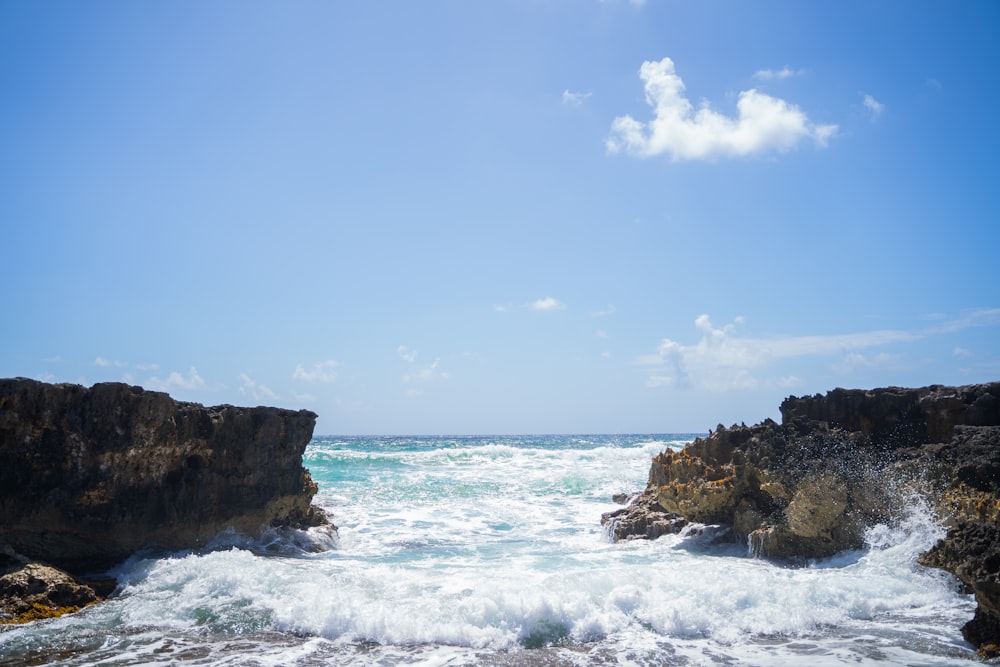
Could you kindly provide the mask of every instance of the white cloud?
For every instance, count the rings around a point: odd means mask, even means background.
[[[874,121],[881,115],[885,108],[883,104],[877,101],[874,97],[869,94],[865,94],[863,102],[865,107],[868,109],[871,115],[871,120]]]
[[[700,315],[695,322],[696,329],[701,332],[701,339],[693,345],[686,345],[666,338],[661,341],[655,354],[640,358],[636,362],[652,367],[647,385],[654,386],[672,385],[718,391],[753,389],[766,383],[752,375],[753,371],[780,360],[798,357],[844,355],[840,368],[846,370],[863,364],[888,363],[892,358],[879,356],[869,360],[856,351],[865,348],[916,340],[923,336],[916,333],[893,330],[883,330],[851,334],[761,338],[743,337],[736,333],[737,326],[743,322],[739,317],[732,323],[716,329],[708,315]],[[779,387],[791,380],[784,378],[778,381]]]
[[[205,389],[207,385],[198,373],[196,368],[193,365],[189,370],[186,376],[176,371],[172,372],[164,379],[155,376],[148,379],[146,383],[147,387],[151,389],[160,391],[185,390],[196,390]]]
[[[846,353],[838,362],[833,365],[833,369],[837,372],[847,374],[853,373],[862,369],[867,369],[884,368],[894,366],[899,366],[902,358],[898,355],[882,352],[866,355],[856,350],[853,350]]]
[[[591,315],[593,317],[603,317],[612,315],[616,312],[616,308],[613,304],[609,304],[607,308],[603,310],[592,312]]]
[[[790,375],[779,379],[778,386],[784,389],[790,389],[799,386],[803,384],[802,380],[796,376]]]
[[[562,103],[567,106],[578,107],[584,102],[592,96],[592,92],[572,92],[567,89],[562,92]]]
[[[332,360],[327,360],[321,362],[315,363],[312,368],[307,370],[302,364],[298,364],[292,374],[293,379],[311,383],[331,383],[336,381],[337,377],[337,373],[335,369],[339,366],[339,362]]]
[[[551,311],[565,308],[565,305],[557,299],[550,296],[547,296],[525,305],[527,308],[537,311]]]
[[[278,399],[278,395],[265,385],[259,383],[245,373],[241,373],[239,377],[240,381],[240,385],[239,389],[240,393],[255,401],[264,400],[274,400]]]
[[[1000,325],[1000,308],[985,308],[965,312],[958,318],[947,320],[943,317],[936,318],[944,321],[925,330],[928,334],[939,333],[950,333],[974,327],[991,326]]]
[[[753,78],[760,80],[780,80],[805,74],[805,70],[792,70],[786,65],[780,70],[763,69],[754,73]]]
[[[608,339],[609,337],[607,331],[603,330],[597,330],[596,329],[595,334],[598,338],[604,339]]]
[[[740,92],[737,103],[738,117],[734,119],[714,111],[703,101],[697,111],[684,95],[685,85],[675,71],[674,64],[669,57],[657,62],[645,61],[639,71],[646,93],[646,100],[653,110],[653,118],[645,124],[627,115],[615,118],[606,145],[610,153],[624,152],[640,157],[670,155],[674,161],[746,156],[773,151],[783,152],[795,149],[802,140],[811,139],[822,148],[837,129],[837,125],[816,125],[796,106],[753,89]]]
[[[646,386],[650,388],[656,388],[668,386],[673,386],[675,383],[675,379],[672,375],[651,374],[647,377]]]
[[[973,353],[969,349],[962,347],[955,347],[952,353],[954,357],[959,358],[966,358],[971,357]]]
[[[128,362],[117,360],[110,360],[99,355],[94,361],[94,365],[104,368],[114,367],[118,368],[131,367],[140,371],[155,371],[159,368],[157,364],[144,362],[142,363],[131,364]],[[131,378],[131,375],[126,376]]]
[[[426,366],[412,369],[403,376],[403,381],[407,383],[414,382],[425,382],[440,379],[445,380],[450,378],[448,373],[440,370],[440,358],[436,358],[433,362]]]
[[[402,379],[404,383],[427,382],[438,380],[446,380],[450,378],[450,374],[440,369],[441,359],[436,357],[428,366],[416,366],[417,351],[404,345],[400,345],[397,349],[398,353],[404,361],[406,361],[409,367]]]

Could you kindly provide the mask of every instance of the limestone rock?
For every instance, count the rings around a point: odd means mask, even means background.
[[[962,387],[932,386],[918,389],[834,390],[823,396],[790,397],[781,404],[782,424],[767,420],[754,426],[717,427],[708,437],[697,438],[680,452],[667,450],[652,460],[647,488],[633,505],[603,517],[616,539],[655,538],[666,519],[682,525],[684,521],[725,524],[759,556],[795,560],[822,557],[862,546],[866,527],[894,519],[901,508],[900,496],[921,493],[936,509],[940,520],[951,528],[946,539],[921,562],[953,572],[975,593],[979,606],[976,617],[964,630],[968,639],[990,653],[989,645],[1000,645],[1000,382]]]
[[[302,465],[302,453],[311,438],[316,416],[313,412],[270,408],[210,407],[173,400],[169,395],[119,383],[97,384],[90,388],[69,384],[54,385],[21,378],[0,380],[0,545],[6,543],[16,551],[75,573],[105,569],[142,549],[177,550],[199,548],[228,527],[255,538],[268,526],[289,525],[303,527],[327,523],[322,512],[310,504],[317,488]]]

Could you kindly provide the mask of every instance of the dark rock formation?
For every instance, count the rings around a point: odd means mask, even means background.
[[[607,525],[611,535],[615,540],[644,539],[655,539],[663,535],[679,533],[688,523],[686,519],[678,515],[657,508],[655,493],[647,491],[632,500],[628,506],[603,515],[602,524]]]
[[[302,465],[303,450],[311,438],[316,414],[272,408],[206,407],[174,400],[166,394],[118,383],[102,383],[89,388],[70,384],[53,385],[21,378],[0,380],[0,546],[34,560],[43,561],[75,573],[105,569],[141,550],[181,550],[201,547],[226,528],[254,537],[270,526],[313,526],[327,523],[324,514],[310,503],[317,488]]]
[[[790,397],[781,404],[782,424],[769,420],[754,426],[718,427],[709,437],[697,439],[680,452],[666,451],[653,459],[647,489],[626,508],[606,514],[602,520],[616,539],[651,538],[671,531],[666,526],[689,522],[726,524],[760,556],[783,559],[817,558],[862,545],[866,527],[896,518],[906,494],[920,494],[935,507],[940,520],[951,528],[946,539],[920,561],[955,573],[975,594],[980,607],[974,620],[964,628],[966,638],[990,654],[989,644],[1000,644],[1000,399],[1000,383],[958,387],[933,386],[919,389],[835,390],[823,396]]]
[[[978,646],[984,657],[995,657],[1000,654],[1000,574],[1000,537],[996,521],[966,521],[949,530],[947,537],[941,541],[929,552],[921,556],[920,561],[924,565],[945,569],[955,574],[974,594],[978,603],[975,618],[963,627],[963,634],[968,641]]]

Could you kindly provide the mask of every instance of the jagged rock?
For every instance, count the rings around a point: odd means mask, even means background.
[[[949,442],[955,426],[964,425],[982,426],[1000,424],[1000,383],[959,387],[933,386],[917,389],[893,387],[873,390],[858,390],[836,389],[824,395],[789,398],[781,404],[782,423],[810,430],[814,424],[824,422],[837,425],[847,431],[860,433],[868,439],[870,448],[895,449],[930,443]]]
[[[946,537],[929,552],[920,557],[919,562],[928,566],[942,568],[956,575],[975,595],[978,605],[975,618],[963,627],[963,636],[978,647],[985,658],[1000,655],[1000,426],[960,426],[955,429],[955,437],[947,446],[935,451],[933,456],[951,466],[953,472],[950,482],[940,497],[939,506],[942,515],[951,526]]]
[[[966,521],[949,530],[946,538],[938,543],[931,551],[921,556],[919,562],[927,566],[945,569],[955,574],[975,595],[978,605],[975,618],[963,627],[963,634],[968,641],[980,647],[981,651],[991,657],[997,654],[997,646],[1000,642],[1000,536],[996,522]]]
[[[777,558],[818,557],[861,545],[865,526],[885,516],[888,488],[872,479],[875,467],[871,454],[862,450],[859,436],[827,425],[804,437],[790,437],[787,429],[770,420],[754,426],[717,427],[708,438],[699,438],[679,452],[667,450],[653,459],[648,490],[655,490],[659,507],[697,523],[731,525],[738,537],[746,538],[764,555]]]
[[[63,571],[38,562],[18,563],[0,569],[0,624],[13,624],[54,617],[74,612],[99,600],[94,590]]]
[[[645,493],[634,497],[628,506],[602,515],[601,523],[605,526],[614,540],[647,539],[655,539],[663,535],[678,533],[688,524],[687,520],[675,514],[665,511],[657,502],[655,494]]]
[[[782,424],[769,420],[754,426],[717,427],[707,438],[698,438],[679,452],[668,450],[653,459],[646,489],[635,503],[602,518],[617,539],[652,538],[659,532],[648,528],[668,515],[672,520],[731,526],[737,538],[746,539],[756,555],[782,559],[817,558],[862,545],[866,527],[895,518],[901,494],[920,493],[929,500],[943,522],[952,527],[944,541],[921,562],[953,572],[975,593],[979,606],[975,619],[964,628],[965,636],[988,654],[1000,643],[1000,411],[1000,382],[962,387],[933,386],[919,389],[833,390],[824,396],[790,397],[781,404]]]
[[[627,505],[633,501],[638,494],[630,493],[617,493],[612,495],[612,500],[618,504]]]
[[[302,465],[302,453],[311,438],[316,416],[313,412],[269,408],[209,407],[173,400],[169,395],[119,383],[97,384],[90,388],[69,384],[54,385],[21,378],[0,380],[0,545],[5,543],[18,552],[76,573],[105,569],[142,549],[179,550],[202,547],[221,531],[229,528],[256,538],[267,526],[311,526],[326,523],[325,515],[310,503],[317,488]]]

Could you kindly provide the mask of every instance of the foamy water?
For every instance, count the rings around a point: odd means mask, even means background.
[[[919,665],[969,664],[975,655],[958,630],[973,614],[974,603],[949,575],[917,566],[916,557],[943,534],[916,500],[895,525],[871,527],[868,548],[795,569],[749,558],[746,545],[711,527],[698,536],[667,536],[657,541],[610,542],[600,524],[600,513],[616,508],[611,495],[644,487],[650,458],[667,447],[681,448],[686,436],[590,436],[521,438],[317,438],[307,450],[305,463],[322,489],[316,501],[332,512],[340,533],[332,550],[314,554],[300,548],[332,540],[324,532],[275,534],[253,544],[235,536],[221,536],[216,550],[154,559],[134,559],[116,569],[120,593],[113,599],[75,615],[0,632],[0,660],[6,665],[170,665],[405,665],[550,665],[851,664],[883,662]]]

